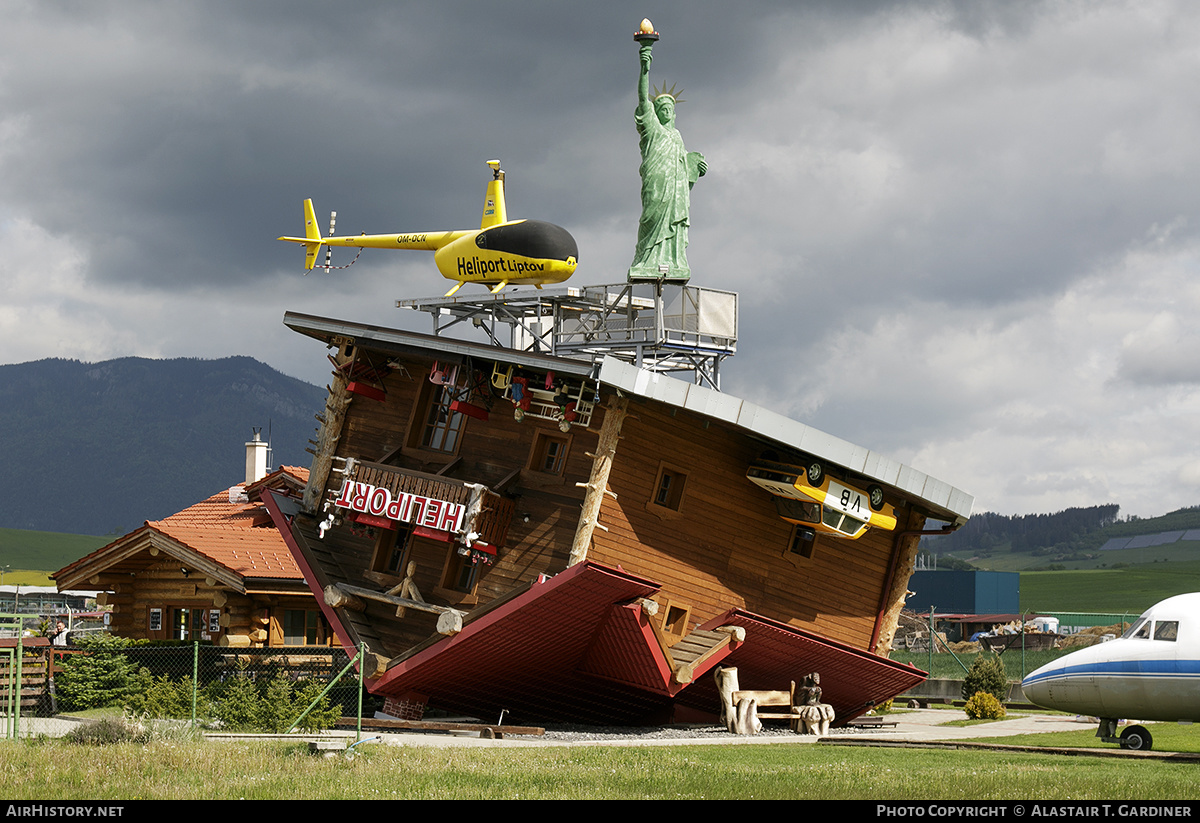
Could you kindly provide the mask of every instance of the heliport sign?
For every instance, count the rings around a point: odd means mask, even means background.
[[[377,517],[385,517],[392,521],[448,532],[461,532],[466,515],[466,505],[429,497],[402,492],[393,495],[389,489],[346,479],[334,505],[347,510]]]

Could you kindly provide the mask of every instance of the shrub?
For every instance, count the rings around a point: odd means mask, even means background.
[[[56,691],[64,709],[69,711],[125,705],[132,695],[144,692],[152,684],[149,672],[130,661],[123,651],[131,646],[140,644],[136,641],[102,634],[82,639],[77,645],[86,652],[65,656],[55,680]]]
[[[972,719],[1000,719],[1006,716],[1006,710],[999,700],[991,694],[980,690],[968,700],[965,706],[966,715]]]
[[[998,655],[988,654],[981,654],[974,661],[964,680],[962,688],[962,698],[967,701],[978,692],[982,691],[991,695],[1001,702],[1007,699],[1009,691],[1009,685],[1003,664]]]
[[[259,697],[257,687],[243,669],[227,680],[213,684],[205,691],[211,702],[211,710],[215,719],[219,720],[224,728],[233,731],[256,729],[259,722]]]
[[[316,680],[305,680],[294,683],[286,671],[280,669],[262,688],[252,680],[244,669],[223,682],[213,684],[205,691],[212,715],[225,729],[233,731],[262,731],[276,733],[286,732],[295,720],[323,691],[325,684]],[[301,722],[300,728],[305,731],[317,731],[332,726],[341,716],[341,705],[333,705],[326,694]]]
[[[193,679],[189,676],[173,682],[166,674],[154,679],[144,691],[130,696],[127,705],[132,711],[144,713],[150,717],[185,719],[191,718]]]
[[[82,724],[67,734],[66,738],[69,742],[86,745],[107,745],[121,743],[135,743],[144,744],[149,742],[151,735],[148,728],[143,722],[128,716],[111,717]]]
[[[333,726],[340,718],[342,713],[340,705],[332,704],[327,693],[301,722],[299,728],[305,731],[319,731]],[[296,684],[293,706],[293,719],[306,709],[323,691],[325,684],[316,680],[306,680]]]

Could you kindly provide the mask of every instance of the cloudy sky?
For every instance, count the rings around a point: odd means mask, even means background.
[[[1153,516],[1200,500],[1200,63],[1200,5],[1184,2],[656,2],[83,2],[0,1],[6,28],[0,53],[0,235],[5,261],[0,305],[0,360],[252,355],[293,376],[324,384],[324,350],[281,325],[285,309],[427,331],[429,318],[395,309],[397,298],[440,295],[447,287],[427,253],[367,251],[350,270],[303,275],[301,250],[273,238],[301,232],[301,201],[312,196],[322,221],[336,208],[339,233],[437,230],[476,225],[491,157],[503,158],[510,216],[549,220],[569,228],[581,247],[575,284],[620,282],[631,259],[638,212],[635,27],[647,15],[660,32],[651,78],[684,87],[677,123],[689,148],[705,153],[710,173],[693,190],[690,260],[694,284],[741,292],[739,353],[723,371],[723,388],[915,466],[976,495],[976,510],[1016,514],[1116,502],[1123,513]]]

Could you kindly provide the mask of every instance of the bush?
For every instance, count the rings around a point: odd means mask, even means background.
[[[304,731],[319,731],[333,726],[342,716],[342,707],[331,703],[327,693],[300,723],[299,728]],[[322,682],[315,680],[306,680],[296,684],[293,705],[293,718],[299,715],[321,694],[325,686]]]
[[[968,700],[965,706],[966,715],[972,719],[1000,719],[1006,716],[1006,710],[1000,701],[990,693],[979,691]]]
[[[189,676],[173,682],[166,674],[154,679],[144,691],[131,695],[126,705],[133,711],[142,713],[155,718],[187,719],[191,718],[192,704],[193,679]]]
[[[67,734],[66,738],[69,742],[86,745],[107,745],[121,743],[135,743],[144,744],[150,741],[151,735],[148,728],[143,722],[127,716],[106,718],[82,724]]]
[[[67,655],[63,659],[60,670],[55,678],[56,691],[64,709],[69,711],[96,708],[124,706],[133,695],[145,692],[151,686],[151,677],[148,671],[131,662],[121,651],[139,642],[103,634],[82,639],[77,645],[87,653]]]
[[[258,725],[260,712],[258,691],[255,684],[243,669],[226,681],[214,683],[205,692],[211,703],[211,712],[215,720],[219,720],[223,728],[233,731],[255,729]]]
[[[998,655],[981,654],[974,661],[964,680],[962,688],[962,699],[968,700],[981,691],[992,695],[997,701],[1002,702],[1007,699],[1010,689],[1004,666]]]
[[[305,680],[294,683],[286,671],[280,670],[261,688],[242,670],[225,681],[213,684],[206,692],[213,719],[219,722],[223,728],[233,731],[247,731],[251,730],[279,733],[285,733],[295,720],[323,692],[324,684],[316,680]],[[326,694],[301,722],[300,728],[305,731],[317,731],[332,726],[341,716],[341,705],[333,705]]]

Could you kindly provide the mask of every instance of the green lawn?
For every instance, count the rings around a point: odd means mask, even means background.
[[[1162,599],[1178,594],[1200,590],[1200,559],[1177,562],[1151,563],[1117,570],[1113,569],[1048,572],[1022,572],[1020,579],[1020,606],[1025,611],[1128,612],[1136,616]]]
[[[1086,725],[1081,723],[1079,731],[1055,732],[989,739],[976,739],[971,742],[982,742],[1029,746],[1116,749],[1117,745],[1102,742],[1096,735],[1096,724]],[[1143,723],[1153,738],[1153,751],[1166,752],[1200,753],[1200,729],[1194,725],[1170,723]]]
[[[234,799],[880,799],[910,800],[1021,799],[1163,799],[1195,797],[1196,773],[1194,764],[1109,760],[1022,753],[884,749],[781,743],[772,745],[446,749],[361,746],[353,759],[313,757],[302,744],[283,742],[161,742],[140,746],[124,744],[95,749],[54,740],[37,743],[0,743],[0,798],[25,800]]]

